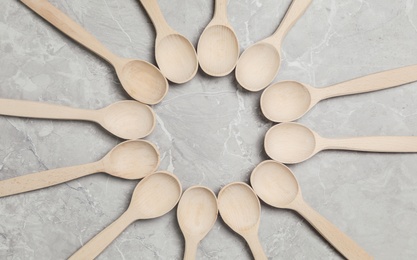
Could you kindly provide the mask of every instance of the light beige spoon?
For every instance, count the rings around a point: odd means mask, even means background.
[[[114,67],[123,87],[131,97],[143,103],[150,104],[155,104],[160,102],[164,97],[168,90],[168,82],[158,69],[153,65],[147,62],[140,60],[127,59],[119,57],[111,52],[94,37],[78,24],[52,5],[47,0],[20,0],[26,5],[35,12],[53,25],[62,32],[68,36],[107,61]]]
[[[260,221],[260,217],[261,209],[259,200],[255,193],[247,184],[243,183],[237,182],[225,186],[218,194],[218,205],[220,214],[225,223],[233,230],[244,238],[247,242],[255,259],[260,260],[267,259],[258,238],[258,232]]]
[[[156,147],[150,142],[142,140],[132,140],[121,143],[115,147],[102,159],[96,162],[82,165],[55,169],[34,173],[0,181],[0,197],[3,197],[44,188],[66,182],[71,180],[90,175],[94,173],[105,172],[113,176],[126,179],[140,179],[152,173],[158,168],[160,161],[159,153]]]
[[[286,81],[276,83],[266,88],[261,97],[261,109],[266,118],[275,122],[286,122],[295,120],[301,117],[320,101],[326,99],[334,97],[363,93],[385,89],[417,81],[417,65],[407,66],[408,67],[399,68],[378,73],[340,83],[333,86],[322,88],[314,88],[306,84],[294,81]]]
[[[282,41],[287,33],[305,11],[312,1],[313,0],[293,0],[293,1],[279,27],[273,35],[253,45],[244,51],[238,61],[235,72],[237,80],[241,86],[247,90],[255,92],[261,90],[269,85],[273,81],[277,74],[281,63],[281,53],[280,55]]]
[[[349,150],[371,152],[406,153],[412,153],[417,152],[417,136],[380,136],[358,137],[339,139],[330,139],[324,138],[308,128],[298,123],[282,123],[271,128],[267,133],[265,137],[264,144],[266,153],[273,159],[280,162],[288,164],[298,163],[306,160],[322,150]]]
[[[178,222],[185,239],[185,249],[184,260],[190,260],[195,259],[198,245],[201,240],[206,236],[213,226],[217,218],[218,212],[217,199],[214,193],[208,188],[200,186],[192,186],[184,192],[178,205],[177,214]]]
[[[251,175],[251,184],[257,195],[266,203],[274,207],[290,209],[297,211],[301,215],[331,244],[344,256],[348,259],[357,260],[374,259],[370,255],[350,238],[312,208],[303,200],[298,182],[289,168],[277,162],[271,161],[264,161],[257,166],[253,171]]]
[[[198,61],[196,51],[190,41],[170,27],[165,20],[156,0],[140,0],[140,1],[147,12],[155,27],[157,36],[155,43],[155,55],[158,66],[167,79],[178,84],[184,83],[192,79],[196,74],[198,67]]]
[[[133,193],[130,205],[126,211],[115,221],[92,239],[68,259],[73,260],[77,260],[94,259],[115,239],[131,224],[136,220],[140,220],[156,218],[166,214],[175,207],[181,195],[182,190],[181,185],[177,177],[170,173],[161,171],[152,174],[146,177],[138,184]]]
[[[97,110],[90,110],[80,109],[57,105],[38,102],[6,99],[0,99],[0,114],[9,116],[52,119],[73,120],[82,120],[95,122],[99,124],[109,132],[123,139],[137,139],[142,138],[150,134],[153,130],[155,126],[155,115],[153,109],[146,105],[135,101],[122,101],[114,103],[107,107]]]
[[[201,67],[203,71],[209,75],[218,77],[227,75],[235,68],[239,55],[239,44],[235,33],[227,18],[227,0],[215,0],[215,9],[214,16],[210,23],[207,26],[200,37],[198,44],[197,50],[200,67]]]

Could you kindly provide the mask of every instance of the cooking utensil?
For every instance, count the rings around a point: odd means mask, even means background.
[[[327,139],[320,136],[316,133],[303,125],[296,123],[282,123],[272,127],[267,133],[265,137],[264,144],[266,153],[273,159],[280,162],[290,164],[298,163],[306,160],[322,150],[348,150],[372,152],[407,153],[417,152],[417,137],[413,136],[382,136],[358,137],[339,139]]]
[[[334,97],[370,92],[389,88],[417,81],[417,65],[407,66],[408,67],[399,68],[378,73],[340,83],[329,87],[321,88],[315,88],[303,83],[295,81],[285,81],[276,83],[268,87],[263,93],[261,97],[261,109],[266,118],[275,122],[286,122],[295,120],[301,117],[320,101],[326,99]]]
[[[159,165],[160,159],[158,150],[152,143],[142,140],[132,140],[121,143],[115,147],[102,159],[96,162],[82,165],[55,169],[26,175],[0,181],[0,197],[3,197],[43,188],[48,187],[99,172],[105,172],[113,176],[126,179],[140,179],[154,172]]]
[[[213,226],[217,218],[218,212],[217,199],[214,193],[208,188],[200,186],[192,186],[184,192],[178,205],[177,214],[178,222],[185,239],[185,249],[184,260],[188,260],[195,259],[198,245],[201,240],[206,236]]]
[[[142,138],[150,134],[153,130],[155,126],[155,114],[151,107],[135,101],[121,101],[114,103],[107,107],[97,110],[92,110],[80,109],[57,105],[38,102],[6,99],[0,99],[0,114],[3,115],[20,117],[41,118],[71,120],[82,120],[95,122],[99,124],[109,132],[123,139],[137,139]]]
[[[157,68],[153,65],[145,61],[129,59],[119,57],[111,52],[95,38],[82,27],[55,7],[45,0],[20,0],[26,5],[35,12],[62,32],[68,36],[107,61],[114,67],[123,87],[131,97],[143,103],[150,104],[155,104],[160,102],[166,94],[168,90],[168,82]]]
[[[166,77],[166,78],[175,83],[184,83],[192,79],[196,74],[198,67],[198,62],[197,55],[193,46],[187,39],[169,26],[164,18],[156,0],[140,0],[140,1],[147,12],[155,27],[157,36],[155,43],[155,55],[157,63],[162,72]]]
[[[131,224],[136,220],[140,220],[156,218],[166,214],[175,207],[181,195],[182,190],[181,185],[177,177],[167,172],[160,171],[152,174],[146,177],[138,184],[133,193],[130,205],[126,211],[115,221],[92,239],[69,258],[69,260],[94,259],[115,239]]]
[[[218,195],[218,205],[220,214],[225,223],[234,231],[243,237],[249,245],[253,255],[256,260],[267,259],[258,238],[258,232],[260,221],[260,216],[261,210],[259,200],[255,193],[247,184],[238,182],[236,183],[232,183],[222,188]]]
[[[313,0],[293,0],[292,3],[280,25],[273,35],[258,42],[247,49],[243,52],[237,63],[235,72],[237,80],[241,86],[247,90],[255,92],[261,90],[271,83],[277,75],[281,62],[281,46],[283,39],[291,28],[302,15]]]
[[[213,18],[207,26],[200,37],[198,44],[197,50],[200,66],[204,72],[209,75],[218,77],[227,75],[233,70],[236,65],[239,55],[239,44],[235,33],[227,18],[227,0],[215,0],[215,10]]]
[[[289,168],[277,162],[271,161],[264,161],[257,166],[253,171],[251,175],[251,184],[257,195],[266,203],[274,207],[280,208],[291,209],[296,211],[308,221],[319,233],[343,255],[348,259],[354,259],[361,260],[374,258],[370,255],[350,238],[330,222],[313,209],[303,200],[300,187],[296,178]]]

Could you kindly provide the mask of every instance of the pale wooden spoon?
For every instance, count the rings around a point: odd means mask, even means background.
[[[253,255],[256,260],[266,260],[267,258],[259,241],[258,232],[260,221],[260,217],[261,209],[259,200],[252,188],[244,183],[236,182],[238,183],[232,183],[222,188],[218,195],[218,205],[220,214],[225,223],[233,230],[244,238],[248,244],[251,250]]]
[[[240,85],[247,90],[255,92],[261,90],[269,85],[273,81],[277,74],[281,63],[281,46],[283,39],[291,28],[302,15],[313,0],[293,0],[293,1],[279,27],[273,35],[256,43],[244,51],[240,57],[236,66],[236,78]]]
[[[147,12],[155,27],[157,36],[155,43],[155,53],[156,61],[160,69],[167,79],[175,83],[181,84],[191,80],[196,74],[198,67],[198,60],[196,52],[190,41],[170,27],[167,23],[158,5],[157,0],[140,0],[140,1]]]
[[[348,150],[370,152],[405,153],[413,153],[417,152],[417,136],[380,136],[358,137],[339,139],[328,139],[320,136],[309,128],[297,123],[282,123],[272,127],[266,134],[264,144],[266,153],[273,159],[280,162],[288,164],[298,163],[306,160],[322,150]]]
[[[26,5],[35,12],[62,32],[68,36],[107,61],[114,67],[123,87],[131,97],[143,103],[150,104],[155,104],[160,102],[164,97],[168,90],[168,82],[159,70],[153,65],[145,61],[139,60],[121,58],[111,52],[94,37],[81,26],[45,0],[20,0]]]
[[[177,177],[170,173],[162,171],[151,174],[146,177],[138,184],[133,193],[130,205],[126,211],[115,221],[92,239],[69,258],[71,260],[77,260],[94,259],[115,239],[131,224],[136,220],[140,220],[156,218],[166,214],[174,208],[180,198],[182,190],[181,185]]]
[[[140,179],[152,173],[158,168],[160,161],[159,151],[152,143],[142,140],[132,140],[121,143],[115,147],[102,159],[96,162],[82,165],[55,169],[34,173],[0,181],[0,197],[3,197],[44,188],[96,173],[101,172],[105,172],[113,176],[125,179]]]
[[[155,113],[149,106],[135,101],[121,101],[114,103],[107,107],[97,110],[92,110],[80,109],[57,105],[31,101],[4,99],[0,99],[0,114],[9,116],[52,119],[71,120],[82,120],[95,122],[99,124],[109,132],[123,139],[137,139],[145,137],[151,133],[155,126]]]
[[[218,212],[217,199],[214,193],[208,188],[200,186],[192,186],[184,192],[178,205],[177,214],[178,222],[185,239],[185,247],[184,260],[188,260],[195,259],[198,245],[201,240],[206,236],[213,226],[217,218]]]
[[[203,71],[209,75],[218,77],[227,75],[235,68],[239,55],[239,44],[235,33],[227,18],[227,0],[215,0],[215,10],[213,18],[207,26],[200,37],[198,44],[197,50],[200,67],[201,67]]]
[[[329,87],[321,88],[315,88],[299,82],[291,81],[278,82],[268,87],[263,93],[261,97],[261,109],[266,118],[275,122],[286,122],[295,120],[301,117],[320,101],[329,98],[348,95],[363,93],[385,89],[417,81],[417,65],[407,66],[408,67],[399,68],[378,73],[340,83]]]
[[[344,256],[348,259],[357,260],[374,259],[370,255],[350,238],[312,208],[303,200],[298,182],[289,168],[282,164],[272,161],[264,161],[257,166],[253,171],[251,175],[251,184],[257,195],[266,203],[274,207],[290,209],[297,211],[301,215],[331,244]]]

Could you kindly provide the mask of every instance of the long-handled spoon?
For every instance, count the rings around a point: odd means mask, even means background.
[[[201,67],[203,71],[209,75],[218,77],[227,75],[233,70],[236,65],[239,55],[239,44],[235,33],[227,18],[227,0],[215,0],[215,10],[213,18],[207,26],[200,37],[198,44],[197,50],[200,67]]]
[[[344,256],[348,259],[353,260],[357,260],[374,259],[370,255],[350,238],[312,208],[303,200],[300,187],[297,180],[289,168],[277,162],[271,161],[264,161],[257,166],[253,171],[251,175],[251,185],[259,197],[266,203],[274,207],[290,209],[297,211],[301,215],[331,244]]]
[[[78,24],[55,7],[45,0],[20,0],[26,5],[35,12],[62,32],[68,36],[107,61],[114,67],[123,87],[131,97],[143,103],[150,104],[155,104],[160,102],[164,97],[168,90],[168,82],[159,70],[153,65],[145,61],[140,60],[128,59],[119,57],[111,52],[94,37]]]
[[[152,174],[146,177],[138,184],[133,193],[130,205],[126,211],[115,221],[92,239],[68,259],[73,260],[77,260],[94,259],[115,239],[131,224],[135,221],[138,220],[150,219],[159,217],[167,213],[175,207],[181,195],[182,190],[181,185],[177,177],[170,173],[161,171]]]
[[[329,98],[375,91],[389,88],[417,81],[417,65],[414,65],[381,72],[344,82],[329,87],[321,88],[315,88],[299,82],[291,81],[278,82],[268,87],[263,93],[261,97],[261,109],[266,118],[275,122],[287,122],[295,120],[301,117],[320,101]]]
[[[130,140],[119,144],[115,147],[102,159],[96,162],[82,165],[55,169],[30,174],[0,181],[0,197],[3,197],[44,188],[96,173],[101,172],[105,172],[113,176],[126,179],[140,179],[154,172],[159,165],[160,161],[159,153],[156,147],[150,142],[142,140]]]
[[[156,61],[160,69],[167,79],[175,83],[181,84],[191,80],[196,74],[198,67],[198,60],[196,52],[190,41],[170,27],[165,20],[156,0],[140,0],[143,6],[146,10],[155,27],[157,36],[155,42],[155,53]]]
[[[214,193],[208,188],[200,186],[192,186],[184,192],[178,205],[177,212],[177,216],[179,225],[185,238],[185,249],[184,260],[188,260],[195,259],[198,245],[201,240],[206,236],[213,226],[217,218],[218,212],[217,199]]]
[[[266,153],[273,159],[280,162],[288,164],[295,164],[306,160],[322,150],[347,150],[371,152],[404,153],[413,153],[417,152],[417,136],[380,136],[358,137],[339,139],[328,139],[320,136],[309,128],[297,123],[283,123],[274,126],[268,131],[265,137],[264,144]]]
[[[218,205],[220,214],[225,223],[233,230],[244,238],[248,244],[251,250],[253,255],[256,260],[266,260],[267,258],[259,241],[258,232],[260,221],[260,217],[261,209],[259,200],[254,191],[247,184],[238,182],[227,185],[218,193]]]
[[[237,63],[235,72],[237,80],[242,87],[250,91],[259,91],[268,86],[273,81],[277,74],[281,63],[281,46],[283,39],[287,33],[305,11],[312,1],[313,0],[293,0],[291,5],[280,25],[273,35],[258,42],[244,51]]]
[[[95,122],[99,124],[109,132],[123,139],[137,139],[142,138],[150,134],[153,130],[155,126],[155,115],[153,109],[146,105],[135,101],[121,101],[114,103],[107,107],[97,110],[92,110],[80,109],[57,105],[38,102],[6,99],[0,99],[0,114],[3,115],[20,117],[41,118],[69,120],[82,120]]]

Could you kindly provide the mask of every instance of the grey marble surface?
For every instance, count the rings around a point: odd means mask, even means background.
[[[248,181],[251,172],[258,163],[267,158],[262,147],[263,136],[272,124],[262,117],[259,107],[259,93],[248,93],[238,86],[233,74],[220,78],[211,78],[200,71],[193,80],[183,85],[172,84],[165,100],[154,107],[157,114],[157,128],[147,139],[155,143],[161,151],[161,170],[173,171],[180,179],[184,189],[196,184],[208,186],[217,193],[224,185],[234,181]],[[306,201],[364,248],[377,259],[417,259],[417,154],[377,154],[332,151],[320,153],[308,161],[290,167],[297,176]],[[276,80],[296,80],[320,87],[380,71],[417,63],[417,0],[382,1],[378,0],[315,0],[284,41],[282,68]],[[63,35],[16,0],[1,0],[0,5],[0,97],[48,102],[82,108],[99,109],[116,101],[129,98],[122,89],[112,67]],[[122,214],[126,209],[137,181],[120,180],[105,174],[96,174],[54,187],[0,199],[0,259],[65,259]],[[0,116],[0,180],[35,172],[96,161],[122,140],[112,136],[95,124],[85,122],[24,119]],[[417,82],[393,89],[323,101],[299,121],[325,136],[332,137],[368,135],[417,135]],[[52,0],[53,4],[83,26],[113,51],[122,56],[154,61],[154,29],[141,5],[136,0],[71,0]],[[298,215],[292,212],[272,208],[263,204],[259,234],[261,242],[269,259],[341,259],[340,255]],[[158,219],[137,222],[129,227],[100,255],[99,259],[182,259],[184,242],[176,220],[176,215],[173,211]],[[277,28],[291,0],[229,0],[228,17],[236,32],[243,50],[253,43],[270,35]],[[158,0],[168,23],[196,44],[201,33],[213,14],[213,0]],[[252,259],[248,246],[219,219],[199,248],[197,259]]]

